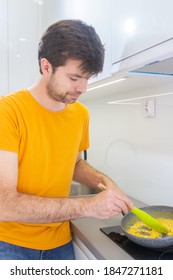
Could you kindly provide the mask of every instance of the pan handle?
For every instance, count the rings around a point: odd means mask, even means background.
[[[104,184],[100,183],[98,183],[97,187],[101,190],[106,190],[107,188]]]

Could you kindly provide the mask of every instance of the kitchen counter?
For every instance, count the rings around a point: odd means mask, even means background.
[[[100,230],[101,227],[107,227],[116,225],[120,225],[121,220],[123,216],[116,216],[118,217],[114,217],[107,219],[85,218],[76,219],[71,221],[71,228],[74,240],[75,241],[76,239],[80,241],[80,244],[83,244],[87,249],[96,259],[103,260],[132,260],[132,257],[129,255],[124,251],[102,232]],[[145,204],[139,201],[132,198],[131,199],[136,207],[143,207],[146,205]]]

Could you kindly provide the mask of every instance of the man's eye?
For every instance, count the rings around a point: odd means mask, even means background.
[[[69,78],[73,81],[77,81],[77,78],[73,78],[71,77]]]

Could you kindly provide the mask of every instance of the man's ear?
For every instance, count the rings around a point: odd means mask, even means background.
[[[51,74],[52,70],[52,67],[48,60],[46,58],[42,58],[40,62],[40,65],[43,75],[47,75],[46,76]]]

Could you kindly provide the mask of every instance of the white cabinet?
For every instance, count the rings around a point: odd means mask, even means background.
[[[30,86],[35,81],[39,74],[39,71],[37,55],[38,43],[41,31],[41,25],[40,14],[42,6],[39,1],[22,0],[8,0],[8,28],[9,52],[8,56],[9,72],[9,91],[17,90],[26,87]]]
[[[75,256],[75,260],[88,260],[88,258],[81,248],[73,241],[73,247]]]
[[[90,0],[86,1],[78,0],[46,0],[45,11],[45,21],[48,25],[53,22],[62,19],[70,18],[81,19],[93,25],[100,37],[104,45],[106,50],[104,68],[102,73],[98,75],[98,77],[91,79],[90,82],[94,82],[111,76],[111,65],[124,59],[173,37],[172,24],[173,23],[172,16],[173,4],[172,0],[159,1],[157,0],[135,0],[131,1],[127,0]]]
[[[131,1],[127,0],[89,0],[85,1],[81,0],[10,0],[0,0],[0,52],[1,68],[0,72],[1,76],[0,91],[0,96],[7,93],[21,88],[30,86],[35,80],[39,74],[37,55],[38,41],[43,31],[47,26],[56,21],[62,19],[80,19],[94,26],[102,41],[105,46],[105,60],[103,72],[89,81],[92,82],[110,77],[112,65],[118,61],[133,55],[141,51],[166,40],[173,37],[172,25],[173,21],[172,16],[173,4],[172,0],[166,0],[162,1],[154,0],[135,0]]]
[[[0,86],[0,95],[3,95],[7,93],[8,91],[8,40],[7,21],[7,1],[5,0],[1,0],[0,3],[0,59],[1,63],[0,70],[0,75],[1,79]]]
[[[76,260],[96,260],[96,258],[91,252],[84,244],[75,234],[73,237],[73,245],[75,257]]]
[[[39,74],[38,61],[37,57],[38,41],[43,29],[42,26],[42,7],[43,1],[17,0],[0,0],[0,55],[1,67],[0,74],[1,78],[0,89],[0,95],[4,95],[8,93],[19,89],[28,87],[35,81]]]
[[[155,45],[168,39],[173,37],[173,31],[172,27],[173,23],[172,13],[173,9],[173,4],[172,0],[166,0],[162,1],[154,0],[135,0],[131,1],[125,0],[112,0],[112,12],[111,16],[112,20],[112,63],[114,63]]]
[[[111,16],[110,18],[111,12],[111,0],[89,0],[85,1],[81,0],[47,0],[44,8],[44,12],[45,22],[47,26],[54,22],[61,19],[79,19],[84,21],[93,26],[100,37],[102,42],[104,45],[106,50],[104,68],[103,73],[99,74],[97,78],[93,78],[90,82],[110,76],[111,70],[112,59],[111,58]]]

